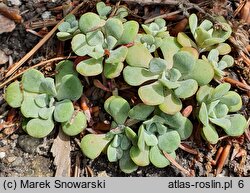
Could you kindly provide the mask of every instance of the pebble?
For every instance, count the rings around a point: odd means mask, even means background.
[[[7,162],[10,163],[14,162],[16,159],[16,157],[14,156],[9,157],[7,158]]]
[[[44,19],[50,19],[51,17],[51,11],[46,11],[40,16]]]
[[[6,155],[6,153],[4,152],[0,152],[0,159],[3,159]]]
[[[23,160],[21,157],[18,157],[13,161],[12,166],[18,166],[22,164]]]
[[[5,32],[10,32],[14,30],[16,26],[14,21],[7,18],[2,15],[0,15],[0,34],[4,33]]]
[[[38,146],[43,141],[40,139],[34,138],[28,135],[21,135],[20,137],[19,135],[19,139],[18,137],[17,143],[23,151],[31,154],[35,153]]]
[[[20,6],[21,4],[20,0],[8,0],[8,4],[10,4],[16,6]]]
[[[4,53],[1,49],[0,52],[0,66],[2,64],[6,64],[4,63],[8,62],[9,57],[5,54],[5,51]]]

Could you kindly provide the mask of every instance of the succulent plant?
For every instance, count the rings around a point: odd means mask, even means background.
[[[56,33],[58,34],[56,34],[59,40],[64,41],[71,39],[71,38],[79,32],[78,29],[78,21],[77,21],[75,16],[72,14],[68,14],[70,15],[66,16],[64,22],[59,25],[58,28],[59,32]]]
[[[164,113],[173,114],[180,111],[182,107],[182,103],[180,99],[185,99],[194,95],[198,89],[198,85],[208,84],[214,76],[214,71],[212,66],[209,62],[197,59],[187,51],[177,51],[173,56],[173,65],[169,64],[166,60],[159,58],[154,58],[146,48],[140,43],[135,43],[135,45],[129,48],[126,61],[129,65],[124,68],[123,73],[124,78],[127,83],[132,86],[139,86],[148,81],[154,82],[152,83],[144,85],[139,88],[138,93],[144,104],[151,105],[159,105],[159,107]],[[168,44],[168,40],[164,39],[162,44]],[[133,57],[136,52],[138,57]]]
[[[111,6],[107,6],[104,2],[98,2],[96,5],[97,12],[101,19],[107,19],[108,14],[110,14],[112,10],[112,7]]]
[[[138,38],[137,36],[138,41],[142,43],[150,52],[153,52],[160,47],[164,38],[169,36],[169,33],[167,32],[166,21],[160,17],[153,22],[147,25],[142,24],[142,28],[143,28],[146,34],[138,34]]]
[[[55,77],[55,81],[51,78],[46,78],[39,70],[31,69],[23,74],[21,82],[17,81],[13,82],[6,88],[5,99],[10,106],[14,108],[20,108],[21,112],[25,119],[25,123],[23,125],[24,130],[33,137],[42,138],[48,135],[53,130],[55,123],[53,122],[58,122],[62,124],[62,129],[67,135],[71,136],[76,135],[86,128],[86,116],[80,111],[75,111],[72,101],[78,100],[82,96],[83,87],[79,79],[71,61],[66,60],[57,64],[56,69],[57,73]]]
[[[222,128],[227,135],[232,136],[239,136],[243,134],[247,123],[245,117],[240,114],[228,114],[234,112],[241,110],[242,105],[242,101],[240,95],[234,91],[230,91],[231,85],[228,83],[223,83],[214,88],[208,85],[205,85],[200,88],[197,93],[196,98],[199,104],[199,109],[198,118],[202,125],[201,133],[204,139],[213,144],[217,143],[219,136],[216,130],[216,126]]]
[[[196,15],[195,14],[191,14],[189,18],[189,27],[195,41],[195,42],[190,38],[183,32],[180,32],[177,37],[177,39],[178,43],[182,45],[184,47],[191,47],[195,48],[200,52],[209,51],[212,49],[217,48],[220,52],[220,54],[226,54],[230,52],[231,50],[230,46],[228,44],[224,43],[230,36],[232,32],[232,30],[229,24],[223,19],[218,19],[217,23],[214,24],[210,21],[206,19],[199,24],[201,25],[198,25],[198,19]]]
[[[212,49],[209,53],[207,58],[204,56],[202,56],[203,60],[205,60],[209,62],[213,65],[214,71],[214,78],[217,79],[221,79],[224,75],[225,77],[225,72],[223,70],[226,68],[233,66],[234,62],[234,58],[233,57],[229,55],[224,55],[220,60],[219,57],[219,53],[218,49]]]
[[[81,32],[73,37],[71,44],[72,44],[72,49],[76,54],[80,56],[84,56],[88,55],[90,58],[82,61],[77,65],[76,70],[81,74],[85,76],[94,76],[104,72],[104,75],[108,78],[114,78],[120,75],[124,65],[123,63],[126,57],[127,53],[127,48],[125,45],[133,42],[136,37],[139,28],[139,24],[135,21],[130,21],[123,23],[119,17],[115,17],[109,18],[105,21],[107,15],[110,11],[110,7],[105,5],[102,1],[97,4],[97,10],[100,15],[90,12],[86,13],[81,16],[79,22],[79,28]],[[119,8],[117,14],[119,13]]]
[[[114,162],[119,161],[119,165],[121,170],[126,173],[130,173],[136,170],[140,166],[147,166],[150,162],[155,166],[160,168],[165,167],[170,164],[169,160],[164,157],[162,151],[166,151],[175,158],[175,150],[180,146],[180,141],[186,139],[191,135],[193,127],[192,123],[187,118],[182,116],[180,112],[173,115],[168,115],[157,109],[154,116],[150,119],[147,118],[154,112],[155,108],[141,103],[138,104],[131,109],[129,103],[124,99],[118,96],[112,96],[106,100],[104,106],[105,110],[113,117],[114,123],[112,124],[113,128],[106,135],[102,134],[89,134],[83,137],[81,143],[81,148],[84,154],[89,158],[94,159],[99,156],[101,152],[106,151],[109,162]],[[144,121],[138,131],[138,136],[131,128],[125,125],[128,117],[135,120]],[[90,147],[89,144],[93,144]]]

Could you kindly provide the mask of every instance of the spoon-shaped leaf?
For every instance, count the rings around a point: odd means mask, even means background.
[[[109,18],[106,22],[104,28],[105,26],[105,32],[107,36],[112,36],[116,38],[117,40],[122,36],[124,29],[123,30],[123,25],[121,21],[122,20],[120,20],[116,18]]]
[[[144,151],[139,151],[141,150],[137,147],[135,146],[131,146],[133,147],[130,150],[130,156],[134,163],[139,166],[146,166],[150,164],[149,157],[149,147],[147,146],[146,145]]]
[[[52,78],[44,78],[41,83],[40,87],[40,91],[43,93],[45,93],[54,97],[55,96],[57,95],[56,88],[54,83],[54,79]]]
[[[59,88],[58,89],[57,95],[56,97],[58,100],[69,99],[73,101],[78,100],[81,96],[83,91],[83,87],[80,80],[76,76],[72,75],[67,75],[62,78],[62,81]]]
[[[163,168],[169,165],[170,164],[169,160],[165,157],[161,151],[158,146],[154,146],[150,148],[150,154],[149,152],[150,161],[152,164],[158,168]],[[174,158],[176,157],[176,156],[175,152],[173,152],[169,154]]]
[[[99,25],[100,25],[101,21],[100,17],[96,14],[91,12],[89,12],[84,14],[80,17],[79,24],[79,29],[85,34],[90,31],[94,29]]]
[[[215,128],[210,124],[208,125],[203,127],[201,132],[202,132],[201,134],[203,138],[207,141],[212,144],[216,144],[218,141],[219,137],[217,132]]]
[[[37,118],[33,119],[32,119],[27,123],[26,128],[27,133],[31,136],[35,138],[43,138],[50,134],[54,127],[54,123],[51,118],[49,118],[46,120],[41,119]]]
[[[173,58],[173,67],[177,69],[181,72],[182,75],[186,75],[193,71],[194,70],[195,70],[194,68],[195,64],[195,60],[194,56],[189,53],[189,52],[184,51],[180,51],[174,55]]]
[[[227,128],[224,128],[224,131],[230,136],[239,136],[243,134],[246,128],[247,124],[247,122],[244,116],[240,114],[232,114],[234,115],[229,115],[226,117],[231,123],[231,127]]]
[[[220,102],[226,105],[227,105],[227,106],[229,110],[229,112],[235,112],[240,110],[242,106],[242,100],[239,94],[233,91],[230,91],[220,99]]]
[[[123,24],[123,30],[124,28],[122,35],[119,39],[117,45],[132,43],[134,41],[139,30],[139,26],[138,22],[134,21],[129,21]]]
[[[38,114],[41,108],[35,103],[35,99],[37,96],[37,94],[24,92],[24,99],[21,105],[21,112],[24,117],[29,118],[37,118],[38,116]]]
[[[203,101],[202,103],[199,111],[199,116],[198,114],[199,119],[203,125],[208,126],[209,122],[208,117],[208,113],[206,105]]]
[[[138,168],[138,166],[134,163],[130,157],[130,155],[129,151],[124,151],[123,154],[122,158],[119,161],[119,166],[122,172],[123,171],[125,173],[131,173],[137,170]]]
[[[44,77],[44,76],[40,71],[33,69],[31,69],[27,71],[23,74],[22,78],[22,82],[21,80],[23,87],[23,89],[26,91],[30,92],[39,93],[40,91],[40,86],[42,81]]]
[[[86,35],[86,39],[87,43],[91,46],[95,46],[99,44],[103,44],[104,42],[104,36],[102,32],[100,31],[94,31],[92,32],[88,32]]]
[[[181,141],[180,137],[177,131],[173,130],[170,130],[168,131],[162,135],[161,134],[158,138],[158,145],[160,149],[166,152],[170,153],[176,150],[176,148],[177,150],[179,146],[181,142]]]
[[[91,52],[93,51],[94,47],[87,44],[86,37],[84,34],[78,34],[76,35],[72,38],[71,45],[73,51],[79,56],[83,56],[87,55]]]
[[[131,109],[128,114],[130,118],[140,120],[146,120],[147,117],[153,112],[155,108],[153,106],[149,106],[142,103],[140,103],[138,104]]]
[[[159,105],[160,110],[164,112],[165,113],[173,115],[180,111],[182,108],[182,104],[181,100],[177,97],[176,96],[172,91],[168,90],[166,90],[165,93],[164,101]]]
[[[156,82],[154,83],[140,87],[138,91],[139,96],[143,102],[144,104],[149,105],[158,105],[164,102],[164,89],[162,85],[160,83]]]
[[[119,76],[120,76],[121,73],[123,69],[124,65],[122,62],[118,62],[120,63],[105,63],[103,72],[104,72],[105,77],[111,79],[115,78]]]
[[[110,51],[110,56],[104,61],[107,63],[116,63],[123,62],[125,59],[128,52],[128,48],[124,46],[122,46],[114,50]]]
[[[159,75],[155,74],[154,74],[148,70],[144,68],[138,67],[136,67],[126,66],[123,71],[123,76],[125,80],[129,85],[134,86],[138,86],[147,81],[150,80],[158,79]]]
[[[185,80],[180,82],[180,86],[174,90],[174,92],[177,97],[185,99],[186,98],[190,97],[194,95],[198,89],[198,84],[195,80],[191,79],[187,79],[189,80]]]
[[[165,38],[164,38],[160,47],[161,50],[165,60],[166,60],[168,65],[171,67],[173,66],[173,56],[180,50],[181,46],[177,41],[177,39],[173,37],[167,37]]]
[[[41,108],[39,112],[39,116],[40,118],[45,120],[49,119],[52,115],[55,108],[53,105],[52,107],[46,108],[48,107]]]
[[[140,43],[135,43],[135,45],[129,48],[128,49],[127,58],[126,56],[126,61],[130,66],[143,67],[148,68],[150,62],[153,57],[144,45]],[[136,58],[135,56],[136,53]]]
[[[22,103],[23,99],[23,94],[20,88],[20,82],[18,81],[16,81],[12,83],[7,87],[4,97],[6,101],[11,107],[16,108],[20,107]]]
[[[103,71],[103,66],[102,64],[103,58],[96,59],[92,58],[82,61],[79,63],[78,64],[76,68],[77,72],[79,72],[81,75],[86,76],[95,76],[99,74]]]
[[[121,158],[123,154],[123,150],[121,148],[117,147],[118,148],[112,147],[110,144],[107,149],[107,155],[109,162],[115,162],[117,161]]]
[[[69,120],[70,120],[71,117],[74,111],[74,107],[72,102],[70,100],[66,99],[65,100],[58,102],[56,102],[55,106],[54,117],[55,121],[60,122],[65,122]]]
[[[87,126],[87,120],[85,114],[83,112],[79,112],[75,114],[73,114],[73,117],[69,121],[62,123],[62,129],[64,133],[70,136],[74,136],[78,134],[84,130]]]
[[[88,134],[83,137],[81,141],[81,145],[80,146],[82,151],[88,158],[93,159],[97,158],[101,153],[110,141],[112,139],[109,139],[105,137],[107,135],[103,134],[97,134],[99,135],[93,134]]]

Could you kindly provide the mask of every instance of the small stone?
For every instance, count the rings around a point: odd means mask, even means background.
[[[15,6],[20,6],[21,4],[20,0],[8,0],[8,3]]]
[[[1,50],[0,51],[0,65],[2,64],[6,64],[4,63],[8,62],[9,57]],[[0,25],[1,25],[1,24],[0,23]]]
[[[35,153],[38,146],[42,141],[41,139],[34,138],[28,135],[23,135],[19,136],[19,137],[17,141],[17,143],[21,148],[24,152],[31,153],[31,154]]]
[[[10,164],[11,163],[15,161],[16,159],[16,157],[12,156],[13,157],[8,157],[7,160]]]
[[[4,152],[0,152],[0,159],[3,159],[6,155],[6,153]]]
[[[22,164],[23,160],[21,157],[18,157],[13,161],[12,166],[18,166]]]
[[[2,15],[0,15],[0,34],[4,33],[5,32],[10,32],[14,30],[16,26],[14,21],[9,19]]]
[[[50,11],[46,11],[40,16],[45,20],[46,19],[50,19],[51,15],[51,12]]]

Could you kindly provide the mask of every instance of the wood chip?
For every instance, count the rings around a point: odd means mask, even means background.
[[[9,19],[2,15],[0,15],[0,34],[7,32],[10,32],[14,30],[16,25],[15,26],[15,22]]]
[[[71,151],[70,144],[70,137],[64,134],[62,130],[60,129],[57,137],[54,141],[53,145],[52,146],[51,151],[54,157],[55,157],[54,162],[57,168],[56,170],[55,177],[70,177],[70,170],[71,166],[70,155],[70,149]]]

